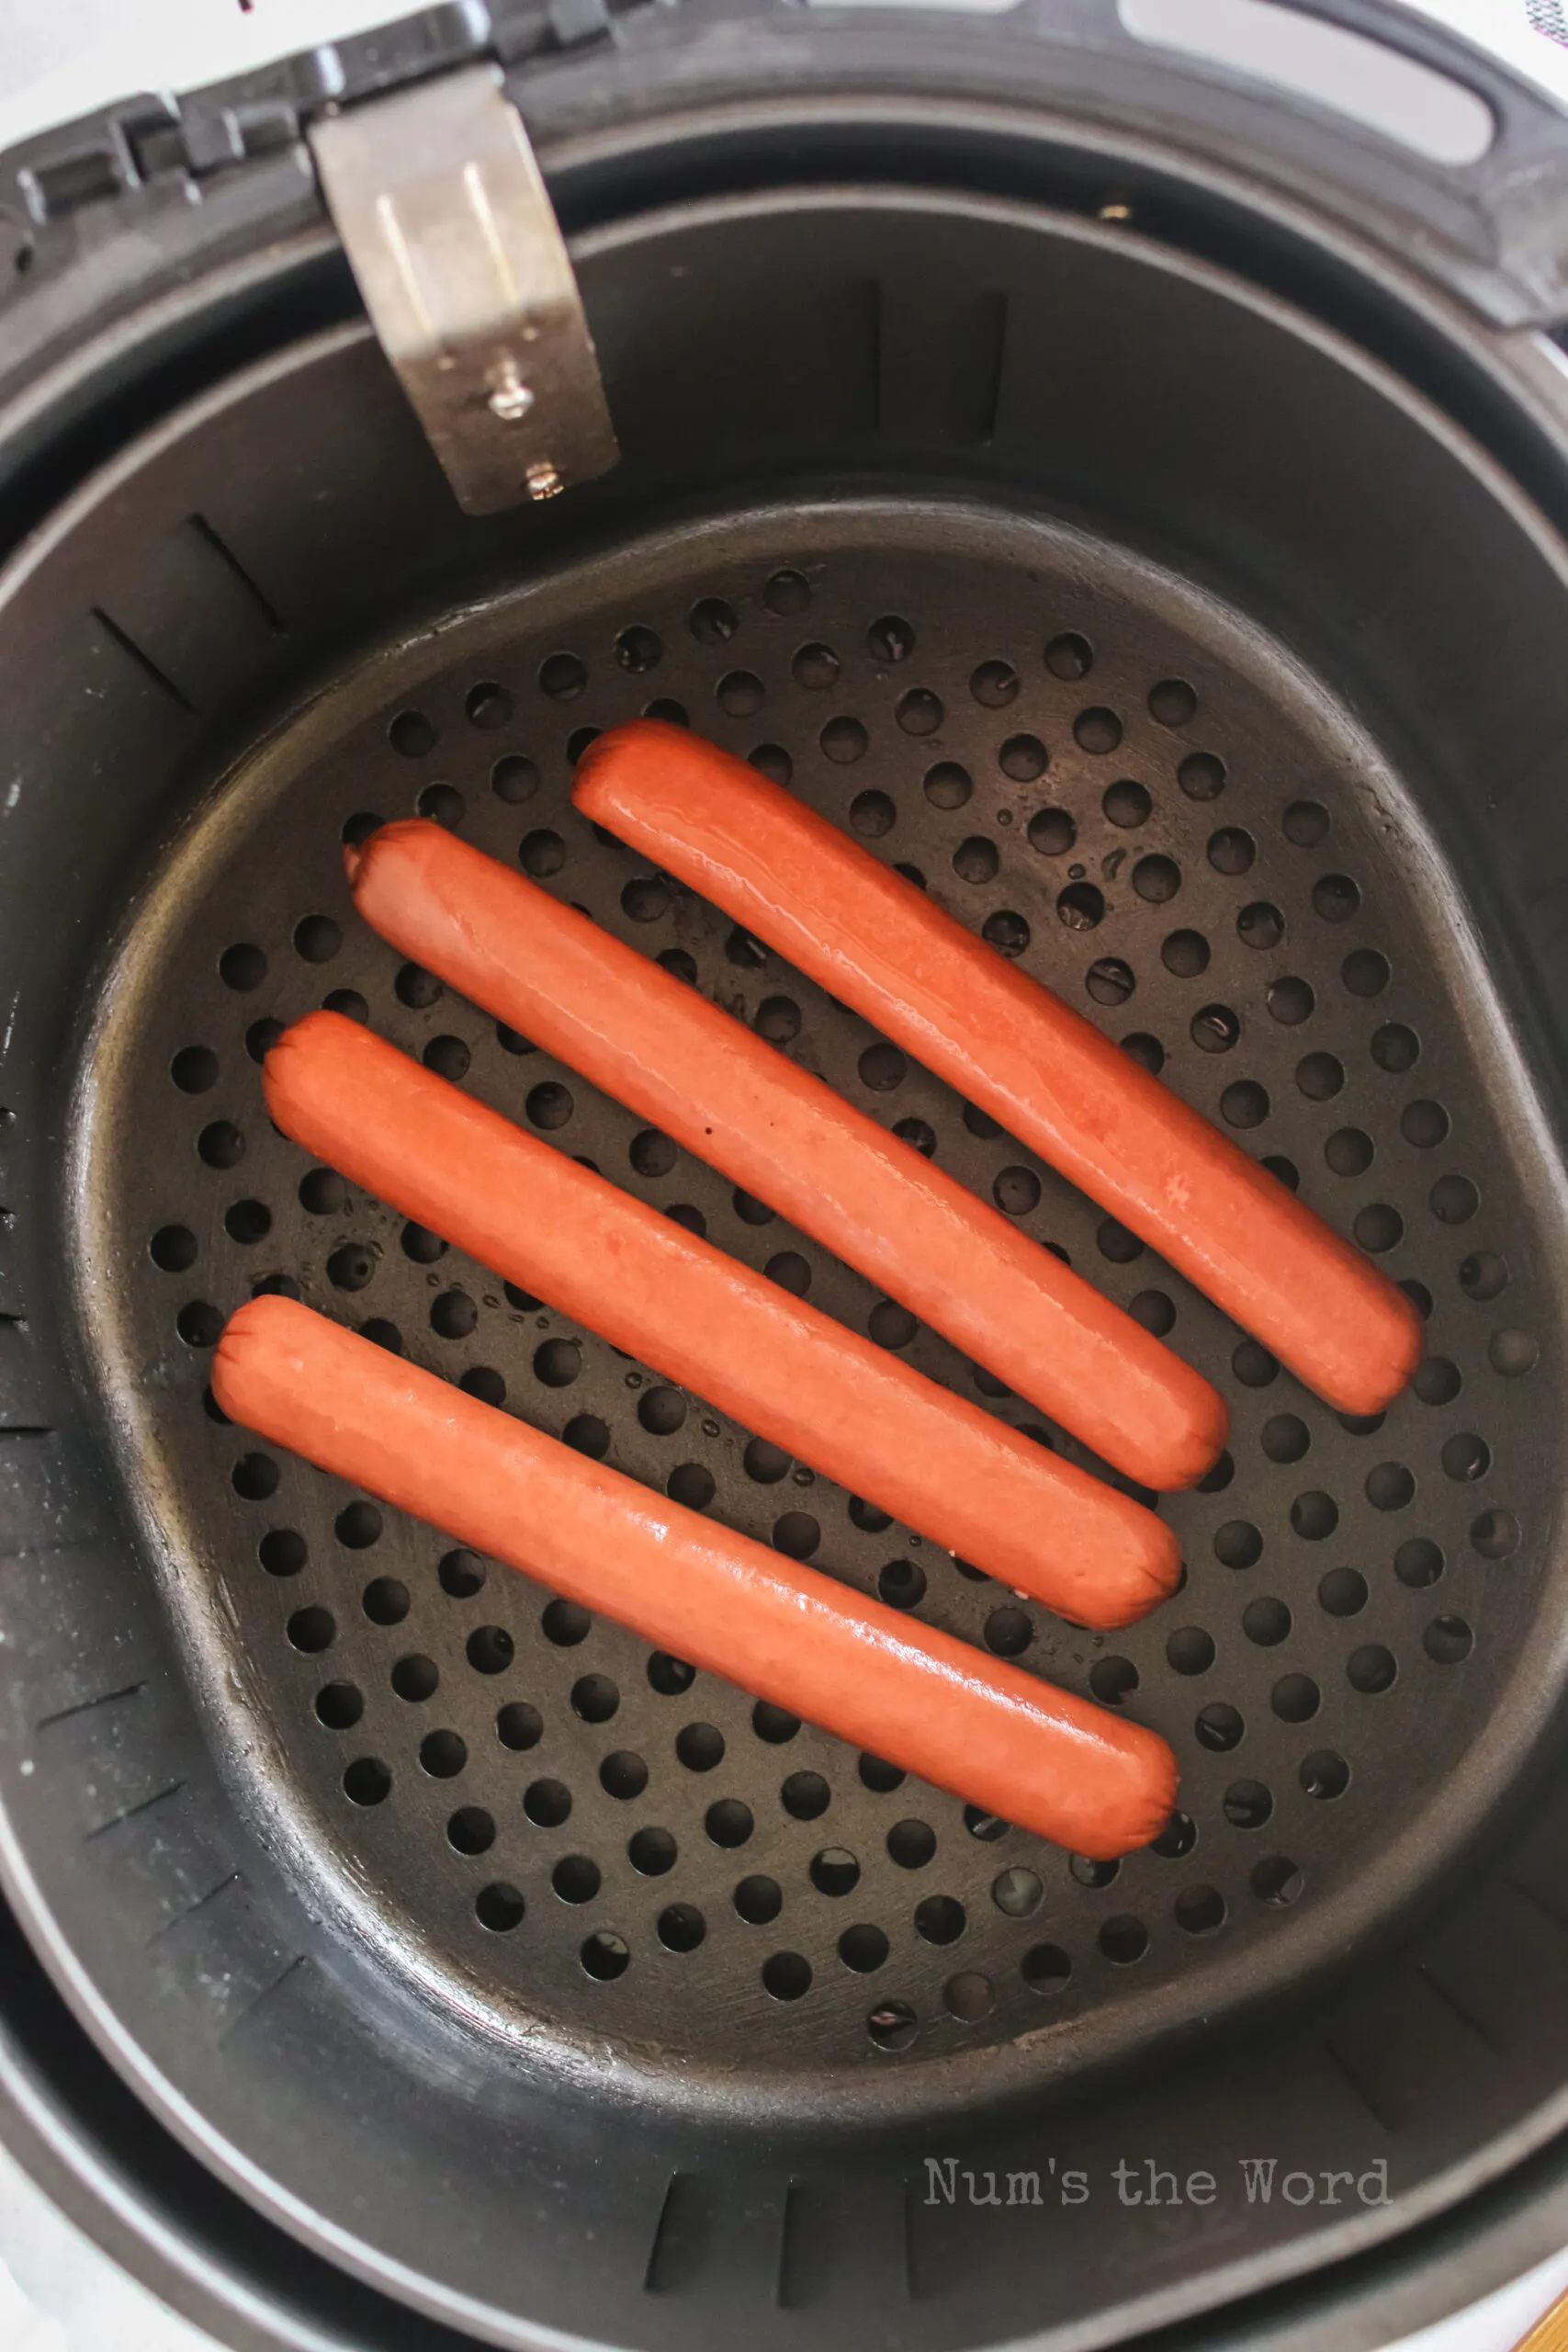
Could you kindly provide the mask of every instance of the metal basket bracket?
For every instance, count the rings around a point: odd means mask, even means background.
[[[545,498],[605,472],[619,458],[598,363],[570,259],[523,121],[502,90],[499,67],[474,65],[319,119],[308,132],[321,187],[378,336],[464,510],[476,515]]]

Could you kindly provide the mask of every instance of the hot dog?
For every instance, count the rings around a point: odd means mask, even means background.
[[[785,1215],[1145,1486],[1190,1485],[1213,1463],[1226,1432],[1225,1407],[1207,1383],[1078,1277],[943,1173],[687,986],[526,879],[429,822],[412,820],[385,827],[345,854],[357,910],[397,947]]]
[[[677,727],[646,720],[600,735],[578,767],[572,797],[584,813],[716,903],[979,1105],[1150,1244],[1339,1411],[1361,1415],[1382,1409],[1410,1379],[1421,1352],[1421,1317],[1401,1292],[1258,1164],[1049,991],[988,949],[916,888],[752,768]]]
[[[213,1392],[231,1419],[587,1607],[615,1618],[649,1641],[1011,1822],[1095,1859],[1113,1859],[1145,1843],[1163,1826],[1176,1798],[1176,1763],[1159,1737],[843,1587],[642,1487],[289,1300],[264,1295],[231,1317],[215,1355]]]
[[[1180,1558],[1173,1533],[1151,1513],[1055,1455],[543,1143],[344,1016],[321,1011],[291,1028],[265,1057],[266,1106],[278,1127],[354,1182],[528,1291],[976,1566],[1085,1625],[1113,1627],[1143,1615],[1176,1586]]]

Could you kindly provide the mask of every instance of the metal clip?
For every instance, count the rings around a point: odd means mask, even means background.
[[[521,118],[502,91],[500,68],[488,64],[461,70],[316,121],[309,134],[321,184],[376,332],[465,511],[479,514],[544,498],[607,471],[620,455],[570,260]]]

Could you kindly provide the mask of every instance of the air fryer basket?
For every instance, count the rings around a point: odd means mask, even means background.
[[[355,304],[333,239],[293,179],[213,228],[205,281],[170,247],[168,280],[94,343],[42,311],[7,514],[35,526],[0,586],[3,1233],[4,1866],[9,1900],[62,1992],[164,2128],[281,2228],[377,2291],[337,2321],[352,2342],[1102,2344],[1292,2278],[1442,2213],[1551,2139],[1568,2085],[1568,1807],[1557,1791],[1564,1671],[1563,797],[1568,598],[1553,284],[1478,168],[1467,195],[1495,234],[1465,242],[1461,174],[1422,183],[1317,119],[1144,54],[1092,9],[975,34],[649,10],[514,77],[567,222],[625,456],[615,474],[543,510],[463,520]],[[258,1063],[282,1023],[332,1004],[1069,1457],[1074,1442],[807,1240],[371,937],[347,902],[341,842],[415,808],[535,876],[703,989],[1057,1249],[1224,1388],[1231,1449],[1199,1492],[1159,1501],[1184,1541],[1184,1589],[1141,1627],[1089,1636],[999,1589],[312,1165],[265,1119]],[[206,1384],[223,1315],[282,1288],[681,1499],[1160,1729],[1182,1762],[1181,1812],[1120,1868],[1075,1860],[664,1656],[228,1426]],[[1341,1419],[1045,1166],[756,943],[576,817],[568,787],[583,741],[645,709],[694,726],[795,789],[1101,1024],[1405,1283],[1429,1330],[1415,1389],[1373,1422]],[[452,61],[476,28],[439,17],[372,53],[366,86]],[[1561,170],[1568,134],[1495,78],[1503,157]],[[1117,2195],[1117,2163],[1218,2176],[1214,2201],[1149,2210]],[[1236,2159],[1373,2187],[1248,2203]],[[17,304],[91,297],[87,233]],[[942,2194],[963,2174],[1040,2176],[1038,2207]],[[1328,217],[1361,174],[1356,236]]]

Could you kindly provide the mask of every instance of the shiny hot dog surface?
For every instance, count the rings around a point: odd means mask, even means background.
[[[347,856],[358,911],[391,944],[776,1208],[1141,1484],[1160,1488],[1194,1484],[1214,1462],[1227,1431],[1224,1405],[1206,1381],[1005,1218],[695,991],[530,881],[430,823],[413,820],[383,828]]]
[[[650,1641],[995,1814],[1094,1859],[1112,1859],[1145,1843],[1163,1826],[1176,1797],[1175,1760],[1160,1738],[713,1523],[284,1298],[267,1295],[245,1305],[229,1322],[215,1356],[213,1392],[231,1419],[586,1606],[619,1620]]]
[[[581,810],[725,910],[984,1109],[1151,1245],[1338,1410],[1362,1415],[1382,1409],[1411,1377],[1421,1351],[1421,1318],[1401,1292],[1269,1174],[1061,1001],[973,936],[919,889],[757,771],[682,729],[646,719],[599,736],[580,763],[572,797]]]
[[[529,1292],[977,1566],[1086,1625],[1113,1627],[1143,1614],[1175,1587],[1180,1566],[1175,1537],[1153,1514],[921,1374],[509,1121],[350,1020],[321,1011],[294,1025],[268,1053],[263,1072],[267,1110],[283,1131],[355,1182]]]

